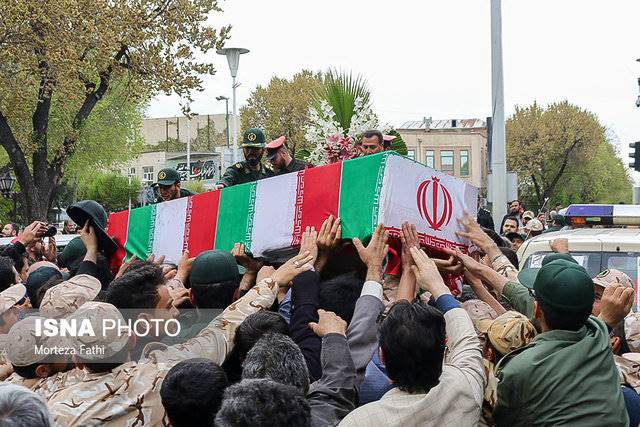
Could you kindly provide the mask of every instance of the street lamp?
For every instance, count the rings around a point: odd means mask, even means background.
[[[216,50],[218,54],[226,56],[232,78],[232,99],[234,120],[233,131],[233,160],[235,164],[237,161],[237,139],[238,133],[237,106],[236,89],[239,85],[235,83],[238,70],[239,60],[240,55],[248,53],[250,50],[243,48],[223,48]]]
[[[226,114],[225,112],[226,124],[226,134],[227,148],[231,147],[230,146],[229,117],[229,98],[221,95],[216,97],[216,100],[220,101],[224,100],[225,102]]]
[[[6,172],[0,179],[0,192],[4,198],[12,198],[13,204],[12,219],[15,223],[17,212],[17,192],[12,191],[15,180],[12,176],[10,172]]]

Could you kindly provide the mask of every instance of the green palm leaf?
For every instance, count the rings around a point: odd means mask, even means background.
[[[354,76],[351,72],[339,72],[335,70],[329,70],[324,77],[324,83],[318,94],[315,105],[319,107],[319,100],[324,99],[332,108],[336,116],[335,118],[345,132],[350,128],[351,120],[355,112],[356,102],[356,98],[361,98],[365,106],[369,103],[370,95],[370,91],[365,80],[359,75]]]

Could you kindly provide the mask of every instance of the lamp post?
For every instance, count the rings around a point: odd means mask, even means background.
[[[12,176],[10,172],[6,172],[0,179],[0,192],[4,198],[11,198],[13,202],[13,210],[11,216],[13,222],[16,222],[17,210],[17,192],[12,191],[15,180]]]
[[[221,95],[216,97],[216,100],[220,101],[224,100],[225,102],[226,114],[225,112],[226,126],[226,136],[227,148],[230,148],[230,139],[229,118],[229,98]]]
[[[236,89],[240,84],[236,84],[236,80],[239,62],[239,58],[241,54],[245,54],[249,52],[249,50],[244,48],[224,48],[216,50],[218,54],[226,56],[232,78],[232,101],[234,118],[233,119],[233,162],[237,163],[237,139],[238,133],[237,106]]]

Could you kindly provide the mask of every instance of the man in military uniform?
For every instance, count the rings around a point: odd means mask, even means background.
[[[172,200],[193,195],[191,191],[181,188],[181,177],[178,171],[172,168],[164,168],[158,172],[158,181],[152,185],[157,188],[158,198],[157,196],[156,203]]]
[[[302,170],[311,166],[309,163],[292,157],[288,148],[285,144],[286,136],[281,136],[266,145],[267,152],[266,157],[273,167],[276,175],[279,175]]]
[[[265,141],[264,133],[259,129],[255,128],[251,128],[244,131],[242,145],[245,160],[237,163],[227,168],[223,176],[216,184],[214,189],[219,189],[239,184],[251,182],[273,176],[273,171],[260,164],[264,153]]]

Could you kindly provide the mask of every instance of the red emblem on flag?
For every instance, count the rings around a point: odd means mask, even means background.
[[[451,196],[448,190],[440,181],[437,177],[433,177],[422,182],[418,187],[416,199],[418,210],[422,218],[425,219],[431,229],[438,231],[444,226],[448,225],[452,216],[452,201]]]

